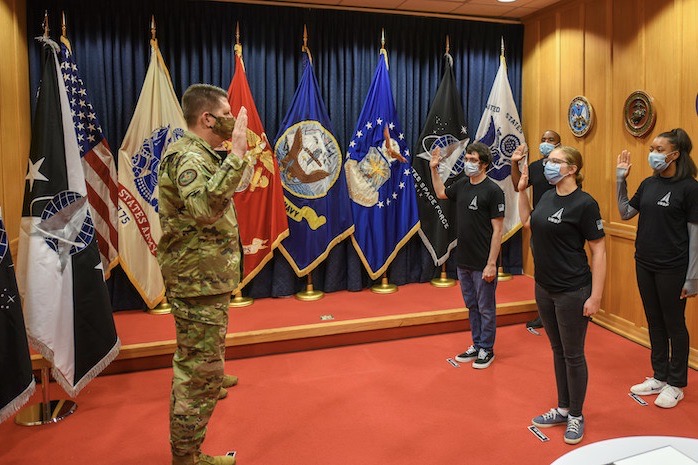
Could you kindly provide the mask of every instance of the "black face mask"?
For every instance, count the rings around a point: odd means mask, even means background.
[[[209,113],[216,121],[215,125],[211,128],[214,133],[215,134],[227,140],[231,138],[236,119],[233,117],[216,116]]]

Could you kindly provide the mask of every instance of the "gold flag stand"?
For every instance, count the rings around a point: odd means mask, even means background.
[[[324,292],[313,289],[312,278],[310,273],[308,273],[307,278],[307,283],[305,291],[298,292],[295,296],[298,300],[305,301],[313,301],[318,300],[324,297]]]
[[[451,278],[447,278],[446,267],[445,262],[441,267],[441,272],[439,278],[435,278],[431,280],[431,284],[435,287],[442,288],[452,287],[456,284],[456,280]]]
[[[169,303],[165,297],[162,302],[155,307],[151,309],[148,309],[147,313],[154,315],[161,315],[170,314],[171,312],[172,307]]]
[[[15,417],[15,423],[24,426],[37,426],[47,424],[55,423],[74,413],[77,407],[76,403],[70,400],[50,400],[49,387],[49,368],[46,366],[41,368],[42,402],[28,406],[19,411]]]
[[[237,290],[234,294],[234,296],[229,305],[230,308],[236,308],[245,307],[251,305],[255,300],[250,297],[243,297],[241,291]]]
[[[498,268],[498,273],[497,277],[499,282],[508,281],[514,278],[513,277],[510,273],[506,273],[501,265],[502,261],[501,251],[500,249],[499,260],[500,265]]]
[[[381,283],[371,287],[371,291],[375,293],[382,294],[390,294],[398,291],[398,286],[394,284],[388,283],[387,273],[384,273],[381,279]]]

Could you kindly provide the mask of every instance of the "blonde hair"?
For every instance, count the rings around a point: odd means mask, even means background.
[[[560,146],[554,150],[561,152],[565,161],[566,161],[568,165],[573,165],[577,167],[577,171],[575,173],[575,179],[577,186],[581,186],[583,181],[584,176],[581,172],[583,165],[583,159],[581,153],[575,148],[571,146]]]

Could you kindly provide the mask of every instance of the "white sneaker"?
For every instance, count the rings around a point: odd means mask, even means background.
[[[637,395],[649,395],[656,394],[660,393],[667,384],[666,382],[657,380],[652,377],[647,377],[645,381],[639,384],[633,385],[630,389],[631,392]]]
[[[678,402],[684,398],[683,388],[675,387],[670,385],[666,385],[661,391],[654,403],[659,407],[664,408],[672,408],[676,406]]]

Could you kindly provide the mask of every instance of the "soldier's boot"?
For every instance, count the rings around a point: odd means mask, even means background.
[[[235,465],[236,461],[235,457],[225,456],[211,456],[204,454],[199,454],[198,459],[196,462],[196,465]]]
[[[228,394],[228,392],[225,388],[221,387],[219,390],[218,396],[218,400],[221,400],[226,398]]]
[[[222,387],[225,388],[229,388],[234,386],[238,384],[238,377],[233,375],[224,374],[222,383]]]
[[[197,461],[196,460],[196,455],[192,454],[184,456],[179,456],[173,455],[172,460],[172,465],[196,465]]]

